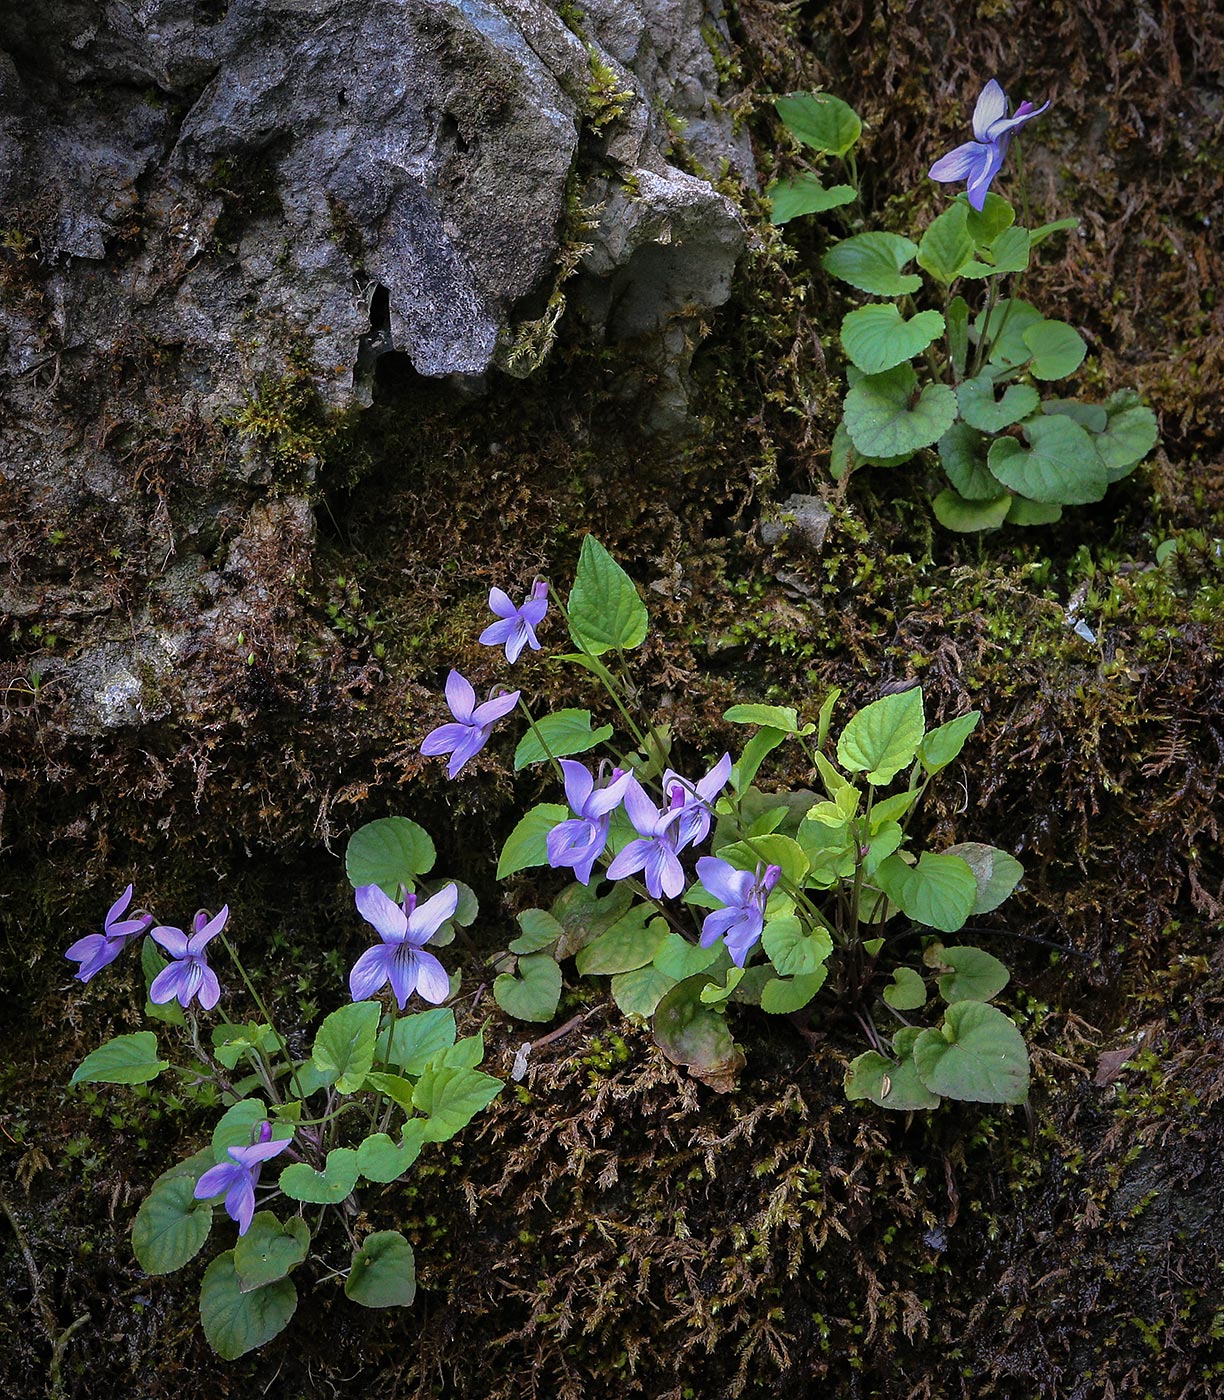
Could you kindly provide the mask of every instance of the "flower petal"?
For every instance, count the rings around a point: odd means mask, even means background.
[[[987,158],[982,167],[968,183],[966,192],[969,204],[976,210],[982,211],[989,186],[1001,168],[1006,152],[1008,137],[1004,137],[998,142],[988,147],[983,148],[987,153]]]
[[[980,142],[988,142],[993,134],[991,130],[992,125],[1006,116],[1008,107],[1006,95],[997,80],[992,78],[983,88],[976,103],[972,119],[972,125],[975,138]]]
[[[220,987],[216,974],[202,958],[194,962],[200,973],[200,979],[197,997],[200,1006],[207,1011],[215,1007],[220,997]]]
[[[652,847],[658,843],[651,839],[639,839],[630,842],[614,857],[606,872],[608,879],[616,880],[637,872],[643,869],[650,857]]]
[[[626,813],[634,827],[642,836],[653,837],[661,830],[667,819],[661,814],[636,777],[632,777],[625,790],[623,801]]]
[[[488,599],[488,607],[501,619],[515,619],[519,611],[506,593],[498,587],[492,587]]]
[[[225,1208],[228,1215],[238,1224],[240,1236],[245,1234],[252,1221],[255,1205],[254,1188],[251,1173],[243,1172],[240,1178],[233,1183],[225,1198]]]
[[[450,981],[443,965],[433,954],[423,950],[416,951],[417,972],[416,991],[425,1000],[434,1005],[441,1005],[450,996]]]
[[[170,926],[156,926],[150,930],[151,937],[174,958],[181,958],[187,955],[188,949],[188,939],[183,930]]]
[[[407,935],[408,919],[403,909],[388,897],[377,884],[368,884],[357,888],[354,896],[357,909],[365,921],[375,928],[385,943],[401,943]]]
[[[416,989],[418,973],[418,954],[415,946],[406,943],[399,946],[388,960],[387,965],[389,982],[399,1010],[403,1011],[408,1000]]]
[[[223,930],[229,916],[228,905],[224,905],[217,915],[203,925],[188,941],[188,952],[193,955],[200,955],[208,942]]]
[[[104,928],[109,932],[113,924],[117,922],[126,910],[132,899],[134,887],[130,882],[117,900],[113,903],[104,919]]]
[[[202,1174],[194,1188],[194,1199],[205,1200],[215,1197],[229,1190],[239,1174],[245,1174],[244,1168],[231,1161],[218,1164]]]
[[[276,1156],[291,1145],[292,1137],[283,1139],[271,1140],[227,1149],[230,1155],[244,1167],[249,1169]]]
[[[488,738],[488,730],[476,725],[467,726],[465,737],[454,747],[447,769],[448,778],[453,779],[472,758],[484,748]]]
[[[452,669],[449,673],[445,688],[447,702],[455,718],[463,724],[471,720],[475,703],[475,692],[472,686],[460,673]]]
[[[520,691],[514,690],[493,697],[476,707],[472,713],[472,721],[486,728],[509,713],[518,702]]]
[[[364,952],[351,969],[349,981],[350,994],[353,1001],[362,1001],[370,998],[387,982],[389,975],[389,963],[398,945],[378,944]]]
[[[956,182],[973,178],[988,159],[989,152],[987,147],[976,141],[971,141],[962,144],[935,162],[928,172],[929,177],[939,182]]]
[[[499,646],[505,643],[512,637],[519,625],[519,619],[512,617],[507,619],[492,623],[483,630],[478,639],[481,644],[489,646]]]
[[[558,761],[562,770],[567,801],[572,811],[579,816],[586,816],[585,803],[590,796],[594,787],[594,778],[585,765],[575,760],[563,758]]]
[[[1042,107],[1035,109],[1028,103],[1023,103],[1013,118],[993,122],[990,133],[991,140],[996,140],[1005,134],[1009,134],[1041,114],[1051,105],[1048,99]]]
[[[531,640],[527,626],[522,619],[518,618],[510,635],[506,638],[505,647],[505,655],[508,662],[513,665],[518,659],[525,645]],[[534,641],[534,649],[539,649],[539,643]]]
[[[458,902],[458,887],[451,883],[414,908],[407,921],[406,940],[417,947],[429,940],[447,920],[455,914]]]
[[[170,962],[154,979],[149,989],[149,1000],[156,1005],[162,1005],[180,997],[183,988],[189,980],[189,964],[183,960]]]
[[[448,722],[429,732],[421,742],[420,751],[423,756],[437,756],[450,753],[466,740],[474,727],[468,722]]]
[[[697,875],[702,885],[708,892],[727,906],[743,906],[754,879],[751,873],[738,870],[728,862],[716,857],[701,857],[696,863]]]

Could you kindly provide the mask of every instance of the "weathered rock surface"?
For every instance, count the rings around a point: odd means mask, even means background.
[[[577,11],[538,0],[180,0],[50,0],[0,12],[0,428],[5,513],[49,519],[92,512],[129,545],[140,532],[131,506],[152,484],[162,500],[159,446],[173,441],[174,473],[200,488],[194,508],[214,546],[242,522],[215,518],[259,464],[225,423],[292,363],[332,410],[369,403],[378,358],[394,350],[421,376],[478,382],[493,365],[526,375],[544,358],[568,298],[575,300],[592,335],[626,344],[659,386],[642,424],[669,427],[684,415],[684,376],[700,315],[725,300],[745,235],[733,206],[709,182],[729,165],[751,180],[751,154],[721,106],[713,44],[723,43],[722,21],[702,0],[600,1]],[[77,686],[88,726],[109,727],[151,713],[129,682],[104,677],[159,670],[184,653],[181,637],[161,636],[143,661],[114,638],[92,638],[103,679]],[[10,540],[4,609],[32,616],[46,599],[46,582]],[[150,581],[181,551],[199,550],[198,529],[166,516]]]

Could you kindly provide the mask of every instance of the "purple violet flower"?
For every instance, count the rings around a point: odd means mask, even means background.
[[[670,769],[663,774],[663,787],[673,809],[679,808],[680,813],[677,849],[682,850],[691,845],[700,844],[708,834],[712,820],[710,806],[728,781],[732,766],[730,755],[725,753],[707,775],[694,784]]]
[[[660,812],[636,778],[632,775],[624,793],[625,810],[640,838],[630,842],[614,857],[606,872],[609,879],[616,880],[643,869],[646,887],[653,898],[678,896],[684,888],[685,876],[677,854],[684,807],[680,802]]]
[[[205,911],[199,911],[194,917],[191,937],[176,927],[160,926],[150,929],[150,935],[174,960],[154,978],[149,990],[149,1001],[159,1005],[176,999],[184,1010],[195,997],[203,1009],[211,1010],[219,1000],[220,989],[217,977],[207,963],[204,952],[206,944],[224,928],[229,912],[227,904],[211,921]]]
[[[548,860],[551,867],[573,867],[576,881],[585,885],[589,884],[594,864],[607,846],[611,814],[624,798],[631,779],[630,773],[615,769],[606,785],[597,787],[593,776],[581,762],[561,758],[567,801],[576,818],[563,821],[552,828],[547,837]]]
[[[474,688],[461,674],[451,669],[445,688],[447,702],[456,721],[434,728],[422,741],[420,751],[427,756],[451,754],[446,774],[453,780],[461,770],[486,744],[492,725],[516,706],[520,694],[518,690],[497,695],[477,705]]]
[[[530,593],[521,605],[516,607],[505,592],[495,586],[489,593],[489,606],[500,620],[486,627],[479,639],[481,644],[492,646],[504,645],[506,660],[515,664],[525,645],[536,651],[542,649],[534,631],[545,615],[548,605],[548,584],[542,580],[536,580]]]
[[[226,1152],[232,1160],[212,1167],[201,1176],[194,1189],[194,1198],[204,1200],[225,1193],[224,1205],[227,1213],[237,1224],[240,1236],[245,1234],[252,1221],[255,1205],[255,1190],[263,1164],[290,1146],[292,1137],[271,1142],[272,1125],[265,1121],[259,1125],[258,1140],[249,1146],[227,1147]]]
[[[431,1004],[441,1005],[450,995],[450,980],[441,962],[423,946],[457,910],[458,888],[452,883],[419,905],[415,894],[406,893],[402,906],[390,900],[375,883],[357,888],[355,895],[356,906],[362,917],[376,929],[383,941],[360,956],[350,972],[350,993],[355,1002],[372,997],[388,981],[401,1012],[414,991]]]
[[[929,177],[940,182],[956,182],[966,179],[969,204],[978,212],[983,209],[988,188],[1002,166],[1013,134],[1020,127],[1046,110],[1050,102],[1035,110],[1028,100],[1020,104],[1014,116],[1009,116],[1009,101],[997,80],[991,79],[984,87],[977,101],[972,120],[974,140],[960,145],[936,162],[929,171]]]
[[[104,920],[104,932],[88,934],[76,941],[65,953],[66,958],[79,962],[80,966],[75,975],[84,984],[118,957],[129,938],[145,932],[153,923],[152,915],[138,911],[132,919],[122,918],[133,898],[133,885],[129,884],[123,893],[110,908]]]
[[[708,914],[702,924],[701,947],[710,947],[721,937],[734,964],[742,968],[751,949],[762,935],[766,902],[781,874],[780,866],[758,864],[754,872],[737,870],[724,860],[714,857],[702,857],[696,863],[697,873],[703,887],[726,907]]]

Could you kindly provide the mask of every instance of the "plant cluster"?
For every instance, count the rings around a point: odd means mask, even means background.
[[[744,1060],[727,1019],[731,1004],[751,1005],[773,1015],[800,1014],[828,985],[858,1021],[870,1048],[853,1061],[846,1078],[847,1095],[898,1110],[935,1107],[943,1098],[1019,1103],[1027,1097],[1028,1057],[1016,1025],[991,1002],[1009,981],[1003,964],[980,948],[941,941],[1004,902],[1023,875],[1019,863],[1006,852],[975,842],[931,852],[915,841],[911,827],[931,781],[954,761],[980,718],[975,711],[927,729],[920,687],[885,696],[861,710],[832,738],[835,691],[806,723],[792,706],[733,705],[724,718],[751,731],[736,760],[726,752],[699,778],[670,767],[671,735],[634,708],[625,657],[647,637],[648,614],[631,580],[597,540],[587,535],[564,614],[574,650],[556,659],[584,667],[598,682],[625,727],[621,737],[582,708],[535,716],[517,690],[498,690],[480,704],[468,680],[452,670],[445,692],[454,719],[424,737],[422,753],[448,757],[452,779],[486,744],[494,726],[517,707],[527,722],[513,758],[516,770],[550,764],[566,801],[539,802],[520,819],[500,851],[499,879],[536,866],[573,871],[574,881],[546,907],[523,910],[493,988],[497,1003],[512,1016],[541,1023],[554,1017],[562,991],[562,963],[572,958],[581,976],[605,976],[623,1014],[648,1019],[664,1055],[716,1088],[730,1088]],[[356,830],[347,849],[351,876],[390,885],[419,878],[427,836],[411,819],[392,816]],[[480,638],[515,662],[526,645],[538,649],[548,590],[539,580],[521,607],[495,588],[489,602],[498,618]],[[797,745],[809,764],[813,789],[772,790],[757,783],[764,762],[782,744]],[[915,954],[930,972],[943,1007],[932,1026],[910,1020],[928,1003],[928,983],[909,962]],[[572,756],[595,750],[607,755],[596,770]],[[686,868],[687,855],[708,844],[711,851]],[[881,1014],[893,1020],[893,1031],[879,1029]]]
[[[138,1262],[149,1275],[167,1275],[189,1264],[209,1242],[219,1204],[237,1227],[237,1240],[213,1258],[202,1275],[199,1310],[205,1335],[214,1350],[229,1361],[268,1342],[286,1327],[298,1305],[294,1271],[309,1264],[318,1283],[341,1282],[351,1301],[372,1308],[410,1305],[416,1293],[412,1244],[396,1229],[368,1230],[364,1190],[402,1181],[427,1145],[451,1140],[500,1092],[503,1082],[477,1068],[484,1057],[483,1034],[458,1039],[454,1011],[439,1006],[457,987],[424,942],[444,943],[476,915],[472,892],[451,881],[420,903],[411,878],[393,888],[398,904],[371,882],[356,887],[356,905],[381,940],[358,959],[350,975],[351,1002],[323,1018],[307,1057],[293,1054],[224,932],[230,912],[197,912],[190,931],[159,924],[144,910],[128,916],[132,886],[110,908],[101,931],[78,940],[67,952],[86,983],[143,934],[142,965],[147,987],[146,1014],[177,1035],[183,1054],[173,1073],[199,1101],[223,1106],[208,1143],[158,1177],[136,1216],[131,1242]],[[85,1057],[71,1083],[146,1085],[171,1068],[154,1030],[118,1035]],[[203,1017],[221,1003],[222,987],[208,957],[213,939],[223,944],[255,1004],[258,1020],[215,1020],[205,1040]],[[401,1015],[414,991],[434,1007]],[[388,982],[394,995],[386,1008],[372,997]],[[422,843],[412,863],[427,868],[433,860]],[[275,1161],[276,1184],[260,1179]]]
[[[1000,84],[991,79],[980,94],[973,118],[974,137],[935,163],[929,174],[938,181],[967,181],[967,189],[928,225],[916,243],[898,232],[864,229],[861,217],[849,221],[855,231],[830,245],[820,261],[828,274],[874,300],[845,314],[839,338],[846,357],[848,386],[832,448],[831,470],[838,479],[863,466],[892,467],[935,452],[948,484],[933,497],[933,513],[950,530],[972,532],[1008,524],[1039,525],[1057,521],[1064,507],[1101,501],[1109,486],[1131,473],[1159,440],[1155,415],[1127,388],[1096,404],[1051,390],[1079,370],[1088,346],[1074,326],[1041,312],[1017,293],[1035,252],[1049,237],[1078,227],[1073,217],[1028,227],[1007,200],[988,190],[1021,127],[1044,111],[1023,102],[1013,116]],[[851,182],[826,187],[816,172],[803,171],[771,186],[775,223],[855,205],[859,194],[854,152],[863,125],[848,105],[826,93],[807,93],[778,99],[776,107],[786,129],[808,150],[844,162]]]

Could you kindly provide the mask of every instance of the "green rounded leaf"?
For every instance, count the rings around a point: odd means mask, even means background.
[[[370,1182],[385,1184],[395,1181],[413,1165],[419,1156],[424,1140],[424,1119],[414,1118],[406,1122],[398,1145],[385,1133],[377,1133],[366,1137],[357,1148],[359,1174]]]
[[[648,626],[647,611],[628,575],[594,536],[588,535],[584,538],[574,583],[568,602],[567,614],[571,634],[579,647],[596,656],[613,649],[633,649],[645,639]]]
[[[919,265],[944,285],[950,285],[974,257],[974,242],[968,231],[968,208],[965,204],[955,203],[929,225],[919,245],[917,259]]]
[[[516,954],[525,955],[552,949],[562,936],[564,931],[558,920],[550,913],[542,909],[528,909],[517,913],[516,918],[522,932],[521,936],[510,942],[508,946],[509,951]]]
[[[234,1251],[226,1251],[211,1262],[201,1283],[200,1316],[206,1338],[212,1347],[223,1359],[232,1361],[270,1341],[284,1329],[292,1317],[297,1305],[297,1293],[293,1282],[286,1278],[244,1294],[234,1262]]]
[[[240,1237],[233,1251],[235,1269],[239,1277],[241,1291],[245,1293],[284,1278],[306,1258],[311,1238],[309,1227],[300,1216],[291,1216],[284,1224],[270,1211],[261,1211],[255,1214],[246,1233]]]
[[[845,239],[833,245],[823,256],[822,265],[829,274],[868,294],[889,297],[905,295],[917,291],[922,284],[919,275],[901,271],[915,256],[918,250],[912,241],[899,235],[882,232],[868,232]]]
[[[989,357],[991,362],[1006,368],[1011,368],[1028,363],[1031,353],[1024,341],[1024,334],[1032,326],[1044,320],[1041,314],[1032,304],[1018,298],[1001,298],[988,315],[986,307],[975,318],[973,326],[979,340],[987,328],[990,340]]]
[[[352,1191],[360,1174],[357,1151],[349,1148],[336,1148],[328,1152],[323,1171],[316,1171],[305,1163],[294,1163],[285,1167],[279,1179],[280,1190],[292,1199],[313,1204],[337,1204],[345,1199]]]
[[[768,1014],[790,1014],[803,1008],[814,998],[825,982],[828,970],[826,966],[822,966],[814,972],[789,978],[774,978],[764,983],[760,992],[760,1007]]]
[[[1022,338],[1032,357],[1029,371],[1038,380],[1057,380],[1073,373],[1083,361],[1088,346],[1073,327],[1058,320],[1042,320],[1024,329]]]
[[[893,303],[878,303],[860,308],[847,314],[841,326],[841,341],[847,355],[855,365],[869,375],[879,374],[912,359],[944,332],[944,317],[937,311],[923,311],[906,320]],[[1034,408],[1038,398],[1034,392]]]
[[[524,869],[548,864],[547,835],[555,826],[569,817],[569,807],[555,803],[543,803],[532,808],[518,823],[507,839],[500,856],[496,876],[500,879]]]
[[[687,979],[670,990],[658,1003],[652,1021],[652,1032],[656,1043],[667,1059],[686,1068],[697,1078],[720,1092],[726,1092],[734,1087],[735,1077],[744,1063],[743,1052],[735,1045],[724,1014],[701,1003],[701,991],[715,980],[704,973]]]
[[[1051,505],[1069,505],[1089,503],[1102,499],[1108,486],[1108,474],[1089,433],[1067,416],[1037,416],[1020,425],[1028,445],[1010,437],[998,438],[989,449],[988,462],[991,473],[1006,486],[1033,501]]]
[[[761,945],[780,977],[804,977],[813,975],[823,968],[833,951],[832,939],[823,928],[807,932],[798,918],[792,915],[783,915],[769,920],[764,927]]]
[[[1104,406],[1107,422],[1098,431],[1095,444],[1104,463],[1110,483],[1123,479],[1153,449],[1159,438],[1157,418],[1151,409],[1143,405],[1134,391],[1123,390],[1111,395]]]
[[[1037,391],[1028,385],[1014,384],[1008,386],[1000,400],[995,399],[995,381],[989,374],[981,374],[960,384],[955,391],[961,416],[971,427],[986,433],[996,433],[1028,417],[1038,409],[1041,400]]]
[[[973,732],[981,718],[981,712],[974,710],[945,723],[927,733],[923,739],[919,755],[924,766],[929,773],[938,773],[959,755],[968,736]],[[958,847],[956,853],[961,853]]]
[[[772,204],[771,222],[779,227],[797,217],[826,211],[852,203],[857,197],[853,188],[845,183],[825,188],[816,175],[806,172],[791,178],[780,180],[769,186],[765,194]]]
[[[581,976],[608,975],[633,970],[651,963],[662,946],[667,932],[666,921],[657,917],[653,905],[640,904],[634,906],[612,926],[578,951],[576,958],[577,970]]]
[[[428,1117],[423,1127],[425,1141],[435,1142],[449,1140],[461,1130],[500,1093],[504,1086],[503,1082],[481,1071],[463,1067],[430,1067],[421,1077],[414,1092],[414,1107]]]
[[[382,1008],[378,1002],[369,1000],[349,1004],[326,1016],[317,1034],[312,1051],[312,1062],[326,1083],[333,1084],[339,1092],[347,1094],[358,1090],[372,1067]]]
[[[150,1192],[137,1213],[132,1232],[133,1251],[142,1268],[151,1275],[168,1274],[182,1267],[200,1251],[210,1234],[213,1212],[212,1203],[194,1198],[195,1177],[184,1175],[160,1181]]]
[[[914,1043],[913,1055],[922,1083],[933,1093],[965,1101],[1016,1104],[1024,1102],[1028,1096],[1029,1072],[1028,1055],[1022,1036],[1012,1021],[994,1006],[978,1001],[961,1001],[947,1008],[943,1030],[924,1030]]]
[[[924,714],[921,686],[886,696],[857,712],[845,727],[838,741],[837,751],[839,763],[849,772],[866,772],[869,782],[875,785],[885,785],[915,759],[924,734]]]
[[[87,1056],[73,1073],[70,1083],[97,1082],[119,1084],[145,1083],[154,1079],[169,1065],[168,1061],[159,1058],[156,1035],[149,1030],[114,1037]]]
[[[971,533],[998,528],[1007,517],[1012,497],[1005,492],[993,500],[966,500],[953,490],[945,489],[932,500],[932,508],[937,520],[947,529],[960,533]]]
[[[819,151],[841,157],[852,147],[861,133],[861,120],[851,107],[839,98],[824,92],[794,93],[777,99],[774,105],[784,125],[802,143]]]
[[[907,866],[899,857],[893,856],[882,863],[875,875],[875,882],[908,917],[918,923],[950,933],[961,928],[970,914],[976,897],[977,886],[973,871],[964,860],[956,856],[925,852],[915,866]]]
[[[915,399],[918,381],[914,369],[907,362],[881,374],[865,376],[847,392],[844,404],[845,423],[855,448],[866,456],[884,457],[913,452],[936,443],[952,426],[957,414],[956,398],[952,388],[942,384],[928,384]]]
[[[802,883],[808,872],[809,862],[798,842],[784,835],[771,833],[717,848],[716,855],[741,870],[754,871],[759,864],[778,865],[786,879],[797,884]]]
[[[960,497],[967,501],[995,502],[1000,495],[1000,484],[991,474],[986,464],[987,442],[983,435],[962,421],[957,420],[939,440],[938,451],[947,476]]]
[[[878,1107],[901,1111],[924,1110],[939,1106],[940,1098],[925,1087],[919,1077],[913,1060],[907,1058],[898,1063],[886,1058],[875,1051],[868,1051],[854,1059],[847,1069],[844,1086],[847,1099],[851,1101],[868,1099]]]
[[[454,1012],[449,1008],[436,1008],[397,1017],[393,1030],[385,1029],[380,1033],[376,1051],[379,1062],[396,1067],[408,1075],[418,1076],[438,1054],[454,1046],[456,1039],[456,1026]]]
[[[957,195],[957,201],[967,209],[967,228],[977,247],[988,248],[1003,231],[1015,223],[1015,211],[1008,201],[993,192],[987,192],[982,210],[977,210],[968,205],[965,193]]]
[[[516,772],[531,764],[588,751],[612,736],[612,725],[604,725],[592,730],[590,711],[577,709],[563,709],[538,719],[534,728],[530,728],[524,733],[517,746],[514,758],[514,765]]]
[[[404,817],[389,817],[368,823],[353,833],[347,845],[345,859],[347,877],[354,888],[376,883],[390,899],[398,899],[401,884],[412,890],[418,877],[431,870],[436,859],[436,849],[429,834],[416,823]]]
[[[414,1254],[410,1243],[396,1231],[381,1231],[369,1235],[354,1254],[345,1287],[346,1296],[363,1307],[377,1308],[410,1305],[415,1297],[416,1287]]]
[[[1005,523],[1023,526],[1038,526],[1056,522],[1062,516],[1062,506],[1034,502],[1015,494],[1010,499],[1010,506]]]
[[[951,846],[945,854],[955,855],[967,862],[974,874],[977,885],[976,897],[971,913],[975,915],[992,911],[1008,898],[1023,876],[1023,865],[1007,852],[986,844],[969,842]]]
[[[895,1010],[902,1011],[914,1010],[923,1006],[927,998],[926,986],[921,976],[913,969],[902,966],[893,970],[891,983],[883,989],[882,995],[885,1002]]]
[[[967,945],[940,948],[939,960],[953,970],[938,977],[939,992],[944,1001],[951,1004],[963,1001],[989,1001],[1005,988],[1010,979],[1009,971],[997,958],[982,949]]]
[[[653,964],[615,975],[610,980],[610,988],[614,1001],[624,1015],[646,1018],[652,1016],[661,999],[681,980],[669,974]]]
[[[503,973],[494,978],[493,995],[498,1005],[508,1014],[520,1020],[531,1022],[549,1021],[555,1013],[560,999],[562,981],[560,967],[549,954],[542,952],[518,957],[517,974]]]

